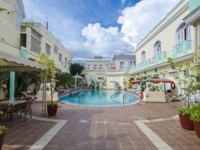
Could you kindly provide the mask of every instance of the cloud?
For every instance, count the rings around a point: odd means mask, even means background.
[[[135,6],[127,7],[121,11],[121,15],[118,19],[117,22],[122,25],[121,31],[124,35],[125,36],[121,39],[124,41],[128,43],[133,46],[134,46],[143,38],[149,33],[171,9],[181,0],[143,0],[139,2],[138,2]]]
[[[119,12],[119,17],[116,23],[120,24],[121,28],[113,26],[106,27],[102,27],[102,22],[92,23],[83,23],[83,20],[86,20],[85,16],[80,18],[74,17],[76,16],[75,12],[70,10],[74,10],[70,4],[63,4],[62,3],[63,7],[68,6],[69,8],[65,10],[64,8],[61,9],[55,1],[49,0],[47,4],[39,0],[30,1],[24,0],[25,9],[27,17],[26,19],[30,21],[41,22],[43,25],[46,21],[46,17],[48,17],[49,26],[49,30],[56,38],[60,39],[61,43],[69,50],[74,58],[84,58],[97,56],[99,55],[105,57],[112,57],[116,53],[123,53],[132,52],[137,42],[141,39],[165,16],[180,0],[143,0],[139,2],[135,5],[130,7],[126,7]],[[85,8],[84,3],[80,3],[82,7]],[[126,2],[125,0],[121,0],[122,4]],[[60,1],[63,2],[73,2],[71,1]]]
[[[87,40],[83,43],[73,42],[68,45],[71,48],[69,49],[74,49],[72,53],[76,53],[76,57],[81,57],[83,54],[87,57],[102,56],[107,57],[111,57],[116,53],[120,53],[129,52],[133,51],[133,47],[127,43],[121,40],[121,39],[123,35],[119,32],[117,27],[113,27],[105,28],[101,27],[100,23],[95,23],[97,24],[88,24],[88,26],[82,29],[82,37],[83,35],[86,39]]]

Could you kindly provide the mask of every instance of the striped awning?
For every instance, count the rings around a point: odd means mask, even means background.
[[[0,72],[13,71],[13,72],[20,71],[18,72],[31,71],[41,71],[45,69],[45,66],[36,62],[31,61],[27,59],[22,58],[18,56],[5,52],[0,50],[0,59],[6,62],[7,65],[5,66],[0,66]]]

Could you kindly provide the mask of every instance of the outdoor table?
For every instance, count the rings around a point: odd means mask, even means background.
[[[13,121],[13,117],[14,109],[13,108],[15,107],[12,107],[18,104],[25,103],[28,101],[26,100],[4,100],[6,101],[2,101],[1,100],[0,105],[4,105],[5,106],[6,105],[11,107],[11,121]]]

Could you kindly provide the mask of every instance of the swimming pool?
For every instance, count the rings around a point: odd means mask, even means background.
[[[128,105],[137,103],[138,101],[138,97],[132,94],[130,94],[126,92],[118,90],[90,90],[86,91],[78,91],[75,96],[70,96],[69,94],[65,96],[60,97],[59,100],[63,102],[68,104],[79,105],[79,101],[80,101],[80,105],[95,106],[119,106],[123,105],[123,96],[124,98],[124,105]]]

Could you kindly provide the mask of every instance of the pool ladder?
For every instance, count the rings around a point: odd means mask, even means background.
[[[83,94],[87,94],[84,92],[80,92],[79,97],[79,107],[80,105],[80,96]]]
[[[122,94],[123,96],[123,107],[124,105],[124,95],[125,94],[121,93],[120,92],[119,95]],[[118,92],[114,93],[116,94],[111,95],[111,100],[113,96],[117,94],[118,94]],[[118,103],[120,104],[119,101]]]

